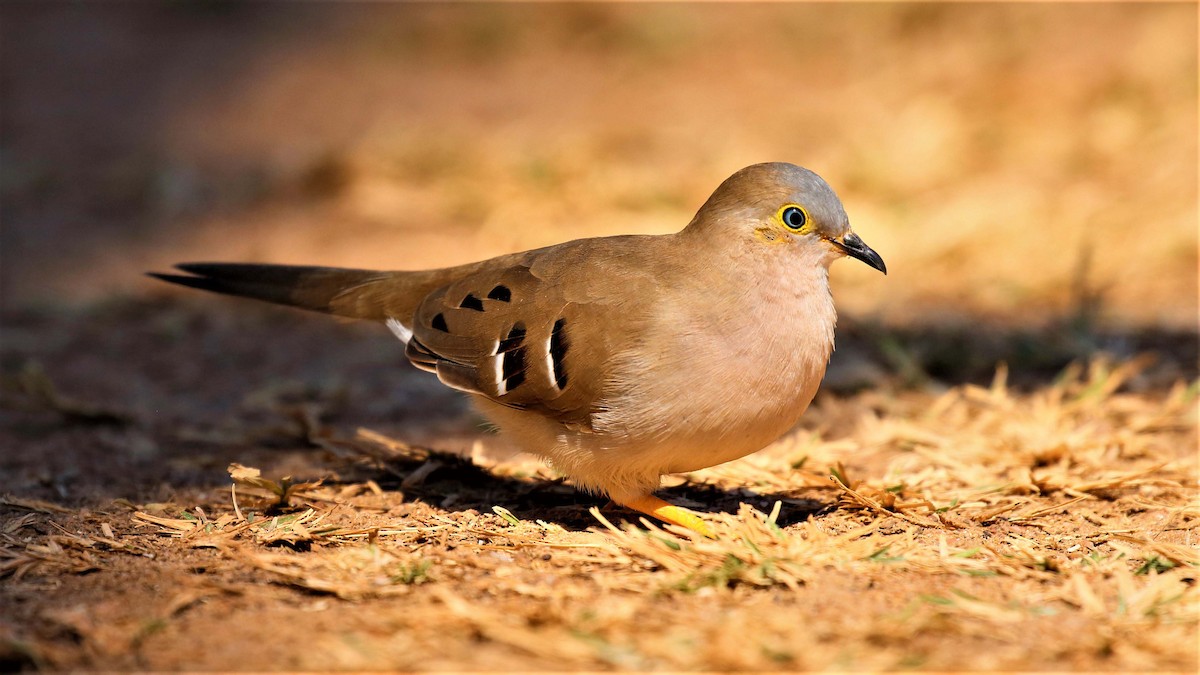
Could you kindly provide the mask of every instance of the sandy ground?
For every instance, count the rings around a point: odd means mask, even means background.
[[[188,6],[5,3],[0,9],[0,657],[4,669],[217,670],[781,670],[824,669],[1190,671],[1197,667],[1197,199],[1197,10],[1189,5],[873,5],[558,7],[259,5],[230,2]],[[775,158],[810,165],[840,192],[857,231],[889,261],[888,278],[845,262],[832,275],[841,316],[837,350],[819,398],[794,432],[747,459],[664,481],[664,497],[705,513],[721,536],[715,542],[669,532],[573,488],[550,469],[500,446],[463,399],[409,366],[385,329],[160,287],[140,274],[184,260],[227,259],[408,269],[449,264],[587,235],[677,230],[720,180],[739,166]]]

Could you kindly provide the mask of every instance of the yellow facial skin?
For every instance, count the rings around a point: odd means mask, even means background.
[[[814,210],[798,202],[786,201],[774,211],[759,211],[757,207],[752,211],[757,222],[752,235],[763,244],[774,246],[793,244],[802,245],[807,251],[816,245],[818,253],[823,247],[827,253],[820,260],[826,265],[843,256],[852,257],[885,274],[887,269],[883,259],[849,228],[848,220],[841,204],[824,183],[817,181],[817,189],[797,190],[776,199],[804,199]],[[724,199],[717,199],[715,208],[728,205]],[[745,210],[731,214],[736,218],[744,217]]]
[[[790,203],[783,205],[776,213],[774,219],[786,232],[803,235],[814,232],[816,228],[807,210],[799,204]]]
[[[783,205],[777,210],[770,223],[756,228],[755,233],[758,239],[769,244],[786,244],[792,242],[792,237],[784,236],[784,233],[792,235],[806,235],[816,232],[816,227],[804,206],[793,203]],[[798,223],[799,227],[792,226]],[[796,210],[798,214],[791,211]]]

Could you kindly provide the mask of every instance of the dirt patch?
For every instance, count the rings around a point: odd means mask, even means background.
[[[398,366],[391,338],[291,312],[246,310],[235,325],[175,304],[150,303],[90,316],[26,319],[25,329],[48,338],[4,387],[5,496],[0,507],[4,659],[12,666],[115,669],[280,669],[847,668],[1185,670],[1195,661],[1197,528],[1194,385],[1130,389],[1149,361],[1093,362],[1026,391],[1009,391],[1003,373],[987,386],[901,387],[824,393],[796,432],[751,458],[668,481],[667,498],[707,513],[721,539],[701,540],[636,521],[637,516],[576,492],[536,461],[490,453],[492,440],[455,398],[425,387],[423,375]],[[155,366],[208,349],[222,354],[184,383]],[[174,342],[162,342],[157,326],[191,326]],[[112,331],[124,331],[120,354],[104,343]],[[109,398],[76,395],[112,385]],[[254,472],[228,472],[234,462],[263,470]],[[264,374],[273,370],[295,374],[289,382]]]

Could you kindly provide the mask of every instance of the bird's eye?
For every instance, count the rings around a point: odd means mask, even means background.
[[[784,208],[780,213],[780,219],[786,227],[794,231],[799,231],[807,224],[808,220],[807,214],[803,208],[792,205]]]

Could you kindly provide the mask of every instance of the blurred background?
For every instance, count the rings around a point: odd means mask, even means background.
[[[970,359],[969,376],[988,376],[997,361],[1029,359],[1031,368],[1057,369],[1071,358],[1100,349],[1129,354],[1151,347],[1194,365],[1197,315],[1197,9],[1187,4],[1067,4],[555,5],[228,3],[5,3],[0,10],[0,219],[0,310],[8,317],[175,293],[141,275],[186,260],[236,260],[388,268],[437,267],[584,236],[679,230],[722,178],[750,163],[783,159],[815,169],[840,193],[855,229],[887,260],[890,276],[844,262],[832,274],[848,350],[865,331],[878,368],[919,379]],[[1014,333],[1039,332],[1041,342],[990,341]],[[237,313],[246,307],[205,299],[209,306]]]
[[[0,669],[129,670],[700,669],[989,669],[1141,672],[1194,666],[1195,421],[1198,370],[1197,3],[407,4],[376,2],[89,2],[0,0],[0,579]],[[852,260],[833,265],[838,345],[819,395],[794,432],[762,454],[668,483],[665,495],[682,506],[733,514],[743,501],[797,522],[819,511],[824,524],[742,563],[741,535],[705,569],[683,557],[591,559],[589,533],[508,528],[508,519],[588,529],[604,499],[578,493],[540,463],[500,457],[464,398],[409,365],[387,329],[171,287],[143,276],[182,261],[250,261],[401,269],[450,265],[585,236],[678,231],[724,178],[750,163],[781,160],[815,169],[840,195],[856,231],[887,261],[888,277]],[[325,539],[252,539],[226,468],[236,461],[270,478],[327,479],[316,520]],[[860,539],[875,516],[832,488],[831,472],[892,508],[936,509],[944,530],[893,522]],[[244,539],[171,538],[133,518],[134,511],[193,519]],[[374,605],[332,601],[327,573],[388,592]],[[755,591],[779,556],[820,576]],[[422,580],[430,562],[433,587],[394,597],[391,584]],[[468,455],[480,469],[404,445]],[[682,569],[689,581],[634,597]],[[831,542],[829,555],[810,565],[811,542]],[[362,428],[396,441],[351,443]],[[300,593],[276,585],[309,574]]]

